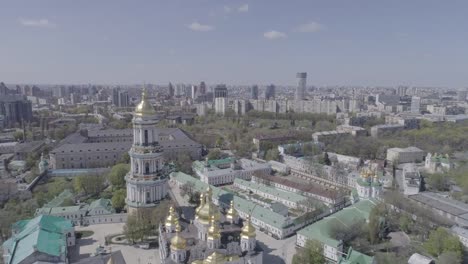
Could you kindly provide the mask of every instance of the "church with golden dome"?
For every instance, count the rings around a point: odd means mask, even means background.
[[[200,194],[200,204],[195,210],[195,214],[194,219],[186,219],[179,216],[174,207],[171,207],[165,222],[160,225],[159,230],[159,246],[161,261],[164,264],[197,264],[218,263],[239,264],[243,263],[258,264],[263,263],[263,252],[256,240],[256,231],[249,216],[243,223],[232,202],[228,210],[223,213],[212,201],[212,190],[209,186],[206,191]]]

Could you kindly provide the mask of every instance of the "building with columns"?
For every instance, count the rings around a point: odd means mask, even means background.
[[[234,207],[234,203],[231,203],[229,208],[224,215],[220,210],[212,201],[213,192],[210,186],[200,196],[201,204],[195,209],[195,219],[180,219],[175,209],[171,207],[167,218],[164,224],[159,226],[159,245],[161,264],[168,264],[184,263],[195,264],[219,263],[238,264],[245,263],[258,264],[263,263],[263,252],[256,240],[256,231],[249,216],[241,224],[239,215]]]
[[[165,165],[163,153],[159,140],[158,130],[156,128],[157,118],[153,106],[147,101],[145,89],[142,95],[142,100],[136,107],[133,120],[133,143],[129,152],[131,168],[129,172],[125,177],[127,185],[127,194],[126,203],[128,207],[128,212],[133,213],[139,210],[149,209],[155,207],[159,201],[165,198],[167,194],[167,179],[168,177]]]

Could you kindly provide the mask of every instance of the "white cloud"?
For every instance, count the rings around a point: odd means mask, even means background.
[[[21,25],[29,27],[34,27],[49,28],[53,28],[57,25],[51,22],[47,19],[41,18],[43,19],[30,19],[20,18],[19,21]]]
[[[245,4],[241,5],[238,9],[239,12],[248,12],[249,10],[249,6],[248,4]]]
[[[265,38],[273,40],[274,39],[286,38],[288,36],[285,33],[274,30],[272,30],[264,33],[263,35]]]
[[[225,6],[223,7],[225,12],[228,13],[230,13],[232,10],[232,8],[228,6]]]
[[[201,24],[197,22],[190,23],[192,24],[187,25],[188,28],[194,31],[210,31],[214,30],[214,26]]]
[[[316,22],[308,22],[310,23],[303,24],[298,26],[295,30],[296,32],[309,33],[317,32],[321,31],[325,29],[325,26]]]

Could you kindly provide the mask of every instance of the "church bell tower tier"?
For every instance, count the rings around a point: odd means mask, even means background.
[[[142,92],[142,99],[135,109],[133,121],[134,138],[132,147],[129,152],[131,168],[129,172],[125,177],[127,185],[127,196],[126,201],[128,208],[130,214],[142,209],[155,207],[159,201],[165,198],[167,194],[167,176],[165,172],[163,154],[159,142],[159,137],[156,125],[158,121],[156,117],[156,113],[154,109],[147,99],[146,90]]]

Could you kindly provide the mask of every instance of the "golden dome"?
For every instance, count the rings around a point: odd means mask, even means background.
[[[185,250],[186,248],[187,243],[186,239],[181,236],[180,234],[181,228],[179,223],[177,223],[176,228],[176,234],[171,240],[171,250]]]
[[[256,237],[256,230],[254,226],[253,226],[251,222],[251,218],[250,215],[249,215],[244,223],[244,226],[242,227],[241,236],[244,238],[252,238]]]
[[[113,258],[112,254],[106,264],[114,264]]]
[[[207,257],[203,262],[205,264],[211,263],[212,264],[224,264],[226,260],[226,256],[223,254],[216,251],[215,251]]]
[[[230,221],[235,220],[238,216],[238,214],[235,208],[234,207],[234,202],[235,201],[231,200],[230,205],[230,207],[227,213],[226,217],[228,221]]]
[[[173,206],[171,206],[169,210],[169,213],[166,219],[165,226],[167,228],[175,227],[176,226],[178,222],[178,218]]]
[[[211,219],[211,225],[208,230],[208,239],[212,240],[217,239],[219,239],[221,236],[220,230],[218,225],[216,221],[215,220],[215,216],[212,216]]]
[[[200,203],[198,207],[197,207],[195,211],[196,213],[196,218],[198,218],[198,213],[205,203],[205,200],[204,195],[202,192],[200,195]]]
[[[142,94],[142,98],[140,103],[136,106],[135,111],[135,115],[137,116],[141,116],[152,115],[156,114],[156,112],[153,107],[147,99],[146,89],[144,87]]]
[[[202,224],[206,225],[210,224],[211,216],[215,216],[215,221],[219,221],[221,217],[221,214],[218,209],[213,203],[211,200],[212,192],[210,187],[208,187],[208,189],[205,195],[204,194],[205,201],[203,205],[198,210],[197,218]]]

